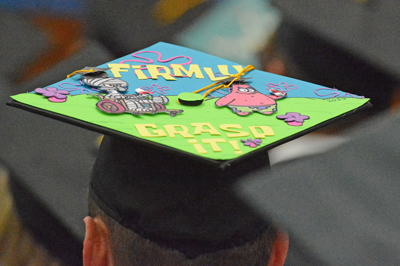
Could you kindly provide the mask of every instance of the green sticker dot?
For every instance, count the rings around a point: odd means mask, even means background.
[[[203,96],[202,95],[188,92],[183,92],[185,93],[180,93],[178,96],[179,103],[183,104],[181,105],[196,106],[202,104],[203,100]]]

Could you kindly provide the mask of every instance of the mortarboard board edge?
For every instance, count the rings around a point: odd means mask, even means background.
[[[141,142],[156,148],[167,150],[170,154],[181,156],[183,155],[197,161],[216,166],[222,170],[246,161],[253,160],[252,165],[254,166],[258,166],[266,162],[261,160],[268,160],[269,165],[268,153],[266,151],[285,143],[322,128],[331,123],[358,112],[372,107],[372,105],[369,101],[357,108],[325,121],[317,125],[297,133],[286,138],[275,142],[262,148],[236,158],[224,161],[216,160],[198,156],[184,151],[179,150],[147,140],[134,137],[124,133],[86,122],[82,121],[62,115],[25,104],[14,100],[10,100],[7,105],[21,109],[44,116],[76,126],[103,134],[112,136],[116,136],[123,139],[135,142]],[[266,154],[265,158],[259,155],[264,153]],[[257,158],[258,163],[254,161]]]

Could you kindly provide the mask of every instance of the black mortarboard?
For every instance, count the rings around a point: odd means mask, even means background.
[[[150,47],[100,66],[94,69],[111,68],[106,72],[110,77],[86,77],[85,72],[44,88],[39,88],[32,92],[12,96],[11,105],[105,134],[91,178],[90,194],[99,207],[123,225],[160,244],[180,250],[190,257],[244,243],[255,237],[266,225],[235,198],[230,190],[233,183],[243,175],[261,168],[268,168],[268,149],[312,131],[370,105],[369,99],[342,91],[268,73],[239,65],[226,60],[189,49],[164,43],[158,43]],[[212,92],[200,106],[183,106],[177,102],[177,95],[183,92],[193,92],[236,74],[242,72],[243,82],[233,84],[231,88],[222,87]]]
[[[377,1],[371,0],[356,0],[352,1],[338,0],[334,1],[328,0],[313,1],[307,0],[276,0],[271,2],[282,12],[284,19],[301,26],[304,29],[339,47],[353,55],[374,66],[386,73],[393,75],[398,79],[400,76],[400,53],[397,48],[397,44],[400,40],[399,23],[398,12],[399,14],[399,7],[396,0]]]
[[[221,250],[246,243],[260,234],[265,226],[259,218],[239,201],[231,192],[231,185],[243,174],[258,168],[269,168],[267,152],[250,162],[230,165],[223,165],[219,163],[206,163],[160,147],[154,147],[124,139],[106,136],[102,142],[92,174],[90,186],[90,194],[98,206],[120,223],[147,238],[161,245],[179,250],[189,257],[193,257],[203,253]]]
[[[286,229],[300,250],[317,260],[305,265],[400,265],[400,227],[398,222],[400,218],[400,181],[399,177],[400,145],[399,131],[400,113],[393,115],[380,116],[349,134],[353,140],[324,154],[289,162],[275,167],[273,171],[259,171],[240,183],[238,190],[240,195],[259,213],[277,222]]]

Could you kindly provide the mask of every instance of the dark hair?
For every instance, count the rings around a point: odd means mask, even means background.
[[[177,250],[159,245],[141,236],[130,229],[123,226],[100,209],[90,196],[88,197],[89,215],[92,217],[99,217],[106,225],[110,234],[110,239],[111,251],[116,265],[121,266],[129,265],[164,266],[210,266],[217,265],[221,266],[226,265],[232,266],[239,265],[257,266],[268,265],[273,245],[277,232],[273,226],[270,226],[266,229],[255,239],[242,245],[212,253],[203,254],[192,259],[188,259],[185,255]]]

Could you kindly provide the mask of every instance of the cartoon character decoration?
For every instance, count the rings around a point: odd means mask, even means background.
[[[121,94],[128,90],[128,83],[123,80],[109,77],[105,71],[108,69],[91,68],[87,67],[82,71],[91,71],[89,72],[75,72],[78,74],[82,74],[82,81],[89,86],[96,87],[100,90],[105,91],[107,95],[97,94],[93,94],[102,100],[95,105],[101,110],[108,113],[122,113],[127,112],[135,115],[150,114],[154,114],[163,112],[167,113],[171,116],[174,116],[179,113],[183,113],[183,110],[168,109],[163,105],[168,103],[169,99],[165,95],[158,96],[154,96],[150,94],[142,94],[138,95],[134,94]]]
[[[284,98],[287,94],[283,92],[275,90],[269,90],[273,95],[266,95],[259,92],[242,79],[238,79],[240,80],[234,82],[229,89],[229,94],[226,95],[217,100],[215,103],[217,107],[225,106],[230,107],[232,111],[241,116],[245,116],[253,112],[258,112],[263,114],[268,115],[272,114],[277,111],[277,105],[276,100]]]
[[[121,92],[126,92],[128,89],[128,84],[126,81],[114,78],[107,77],[105,78],[102,77],[98,78],[93,78],[85,77],[85,75],[82,79],[83,82],[88,85],[94,87],[96,87],[101,90],[107,92],[106,98],[120,98],[123,96],[119,93]]]
[[[104,96],[98,93],[97,96],[101,101],[96,104],[99,109],[105,112],[110,113],[121,113],[126,112],[135,115],[150,114],[154,114],[163,112],[167,113],[171,116],[174,116],[179,113],[183,113],[183,110],[169,109],[165,109],[167,108],[163,105],[168,103],[169,99],[163,95],[158,96],[146,95],[140,95],[128,94],[124,95],[120,94],[120,97],[116,98],[114,94],[112,98],[107,98],[108,95]]]

